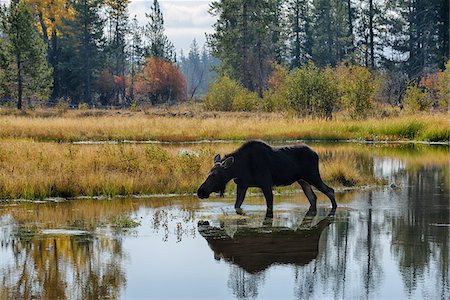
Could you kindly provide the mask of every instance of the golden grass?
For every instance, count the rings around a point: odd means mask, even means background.
[[[28,138],[38,141],[67,141],[108,140],[149,140],[182,142],[187,141],[210,140],[244,140],[254,138],[269,140],[301,139],[310,140],[318,139],[323,140],[346,140],[350,139],[365,140],[395,140],[449,141],[450,127],[449,114],[439,114],[431,115],[427,114],[403,116],[386,119],[370,119],[358,121],[336,118],[332,121],[313,119],[304,119],[277,114],[239,113],[191,113],[169,112],[135,113],[118,111],[118,113],[107,113],[89,114],[78,112],[71,112],[63,116],[56,116],[52,114],[48,117],[41,113],[29,116],[15,115],[0,115],[0,138],[4,139],[15,138]]]
[[[212,158],[215,153],[228,153],[237,148],[238,144],[207,144],[170,146],[133,144],[117,144],[77,145],[53,143],[37,143],[30,140],[0,140],[0,198],[25,198],[32,199],[58,196],[63,197],[70,197],[83,195],[90,196],[102,195],[107,196],[141,194],[195,193],[198,187],[205,178],[212,163]],[[327,146],[313,146],[321,156],[320,167],[323,180],[333,186],[358,186],[378,183],[379,179],[374,178],[371,167],[373,156],[379,153],[384,156],[389,155],[389,151],[384,147],[372,147],[365,145],[353,146],[349,145]],[[448,164],[448,149],[440,146],[437,151],[420,151],[416,152],[409,150],[392,152],[397,156],[423,165],[429,162],[439,165]],[[234,184],[230,184],[227,189],[234,192]],[[298,189],[298,185],[293,185],[287,189]]]

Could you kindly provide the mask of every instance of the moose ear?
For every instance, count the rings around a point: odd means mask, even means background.
[[[222,162],[222,166],[225,168],[229,168],[234,162],[234,157],[231,156],[227,158]]]
[[[221,159],[221,158],[220,154],[216,154],[214,157],[214,163],[220,163]]]

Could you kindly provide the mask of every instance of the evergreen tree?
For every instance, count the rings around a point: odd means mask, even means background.
[[[22,0],[30,7],[37,20],[38,27],[45,43],[48,47],[47,51],[48,55],[47,56],[48,62],[53,69],[53,89],[51,98],[56,99],[60,94],[60,90],[61,76],[59,68],[60,64],[60,42],[61,30],[64,20],[69,20],[74,18],[74,12],[70,0],[53,0],[49,1],[35,0]]]
[[[142,37],[144,30],[140,25],[139,27],[138,21],[135,15],[131,22],[130,31],[131,36],[129,48],[130,80],[130,92],[129,92],[131,100],[135,101],[134,94],[136,78],[136,74],[140,71],[142,65],[144,52]]]
[[[187,87],[188,97],[193,98],[197,93],[203,79],[205,71],[202,67],[200,58],[200,54],[198,45],[195,39],[194,39],[191,45],[187,60],[187,69],[185,75],[187,79]]]
[[[350,42],[352,37],[349,36],[348,25],[348,3],[343,0],[313,0],[313,37],[312,60],[320,66],[325,66],[329,65],[334,66],[340,61],[349,59],[348,53],[349,54],[351,47]]]
[[[290,61],[291,68],[299,67],[308,61],[312,56],[312,43],[311,20],[310,9],[308,0],[290,0],[287,3],[288,19],[290,43],[291,63]]]
[[[108,21],[107,60],[107,64],[109,67],[109,71],[111,75],[120,77],[122,82],[124,82],[126,63],[126,36],[128,29],[128,15],[127,8],[130,0],[106,0],[106,6]],[[115,96],[119,96],[119,101],[124,100],[125,96],[125,85],[119,85],[116,90],[117,92]]]
[[[145,34],[148,39],[148,44],[145,50],[145,57],[153,57],[166,60],[172,62],[176,62],[176,56],[174,47],[167,37],[164,32],[164,21],[163,17],[158,0],[154,0],[149,14],[145,14],[149,20],[145,27]]]
[[[218,58],[222,63],[221,73],[228,73],[232,78],[241,82],[249,90],[258,92],[261,97],[265,88],[270,71],[270,62],[276,60],[280,60],[280,43],[273,44],[273,40],[278,41],[277,33],[274,37],[274,32],[281,32],[281,28],[275,22],[279,19],[279,15],[275,12],[281,7],[279,1],[271,0],[255,1],[257,0],[235,0],[225,1],[213,1],[210,7],[210,14],[218,18],[214,26],[216,32],[208,36],[208,43],[214,56]]]
[[[2,51],[0,58],[2,69],[0,74],[3,85],[8,87],[7,93],[9,93],[17,98],[17,109],[23,109],[23,98],[27,98],[30,104],[32,99],[44,100],[48,98],[52,84],[51,69],[48,65],[46,59],[46,46],[42,39],[40,38],[34,25],[34,19],[29,9],[25,3],[21,1],[11,1],[9,7],[3,7],[1,13],[1,31],[4,35],[1,45]]]
[[[436,0],[427,1],[423,0],[409,1],[392,0],[386,2],[386,7],[382,10],[384,11],[383,26],[386,32],[382,40],[385,49],[383,52],[388,54],[383,57],[382,62],[385,67],[389,69],[395,68],[403,70],[407,74],[410,79],[417,79],[428,73],[436,71],[438,69],[443,69],[445,63],[448,59],[449,39],[449,12],[448,1]]]
[[[63,26],[61,42],[61,75],[62,81],[61,83],[62,95],[71,98],[71,102],[78,103],[84,102],[93,105],[95,92],[97,91],[97,81],[100,71],[104,64],[103,50],[104,46],[103,32],[104,26],[104,21],[100,16],[101,0],[80,0],[73,3],[75,14],[74,18],[70,20],[65,20],[65,26]]]

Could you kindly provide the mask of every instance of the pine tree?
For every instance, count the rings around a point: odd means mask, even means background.
[[[187,87],[188,97],[192,99],[198,92],[198,90],[203,80],[204,74],[205,76],[205,71],[202,67],[200,58],[200,54],[198,45],[195,38],[192,43],[188,54],[186,75],[187,81]]]
[[[47,51],[48,55],[47,56],[48,62],[53,69],[53,89],[51,98],[56,99],[60,94],[60,87],[61,79],[59,67],[60,67],[60,51],[61,53],[60,43],[61,29],[65,20],[71,20],[74,16],[73,6],[71,5],[70,0],[22,0],[29,6],[36,18],[39,30],[45,43],[48,47]]]
[[[63,26],[61,42],[61,61],[63,62],[61,66],[61,94],[70,98],[72,102],[94,104],[94,94],[97,89],[97,82],[98,76],[104,64],[103,48],[105,43],[103,37],[104,21],[100,16],[102,0],[80,0],[73,3],[75,14],[73,20],[65,20],[65,25]]]
[[[135,100],[134,96],[134,92],[136,79],[136,74],[140,71],[143,60],[144,50],[143,44],[142,37],[144,30],[140,25],[139,27],[138,21],[136,15],[132,20],[130,28],[130,32],[131,38],[129,47],[130,81],[130,95],[131,101]]]
[[[381,20],[387,34],[383,36],[382,41],[386,50],[382,51],[389,54],[382,58],[383,65],[388,68],[399,68],[405,72],[410,79],[417,79],[428,73],[433,72],[440,68],[442,69],[445,63],[448,59],[448,47],[449,43],[448,32],[449,16],[448,1],[435,0],[429,1],[422,0],[408,1],[393,0],[386,3],[386,7],[383,9],[385,17]]]
[[[2,54],[0,58],[2,61],[3,70],[0,74],[0,80],[10,88],[8,92],[17,97],[17,109],[23,109],[23,98],[27,98],[30,104],[32,99],[44,100],[48,98],[52,84],[51,69],[48,65],[46,59],[46,45],[40,37],[34,25],[34,19],[29,9],[25,3],[21,1],[12,1],[9,6],[2,9],[2,18],[1,31],[5,36],[2,43]]]
[[[148,39],[148,44],[145,50],[145,57],[153,57],[166,60],[172,62],[176,62],[176,56],[174,47],[167,37],[164,32],[164,21],[163,17],[158,0],[154,0],[151,9],[150,13],[145,14],[149,20],[145,27],[145,34]]]
[[[280,2],[273,0],[265,0],[261,1],[251,0],[232,0],[228,1],[213,1],[210,8],[210,14],[217,17],[216,23],[214,24],[215,32],[208,36],[208,43],[214,56],[218,58],[221,62],[221,73],[227,73],[234,79],[240,81],[248,90],[255,91],[261,96],[266,86],[268,77],[271,69],[270,65],[271,61],[280,60],[281,55],[280,50],[282,46],[278,41],[279,37],[274,32],[282,33],[279,24],[274,24],[280,19],[276,12],[280,7]],[[273,42],[275,38],[276,43]]]
[[[348,31],[348,5],[346,1],[342,0],[313,0],[313,37],[312,60],[320,66],[325,66],[329,65],[334,66],[340,61],[349,59],[349,51],[351,38]]]
[[[128,26],[128,13],[127,11],[129,0],[106,0],[106,6],[108,27],[107,48],[107,64],[109,67],[109,71],[112,76],[118,76],[124,83],[126,63],[126,35],[129,29]],[[121,103],[125,97],[125,85],[118,85],[114,95]]]
[[[290,43],[291,63],[290,61],[291,68],[299,67],[308,61],[312,56],[312,38],[310,12],[309,1],[305,0],[290,0],[287,3],[288,19]]]

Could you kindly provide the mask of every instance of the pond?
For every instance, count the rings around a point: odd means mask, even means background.
[[[275,199],[273,219],[264,219],[265,201],[259,194],[248,197],[244,203],[245,216],[234,215],[232,195],[201,200],[191,196],[178,196],[145,198],[135,197],[104,200],[78,199],[67,201],[0,201],[0,299],[99,299],[110,298],[133,299],[192,298],[285,299],[363,299],[448,299],[450,295],[450,213],[449,150],[447,146],[379,145],[354,146],[347,146],[345,151],[377,178],[384,179],[385,185],[354,189],[339,189],[336,196],[339,206],[335,214],[330,214],[329,201],[320,194],[317,214],[308,212],[308,202],[300,191],[278,194]]]

